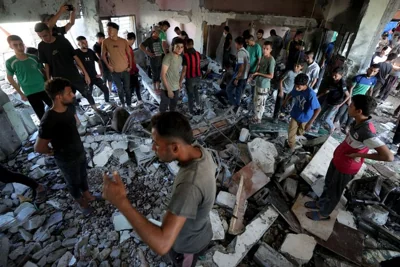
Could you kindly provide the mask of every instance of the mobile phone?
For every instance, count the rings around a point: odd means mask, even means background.
[[[73,5],[69,4],[64,6],[67,6],[67,11],[73,11]]]

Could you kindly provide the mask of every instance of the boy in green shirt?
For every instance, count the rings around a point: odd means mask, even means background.
[[[7,78],[9,82],[20,95],[22,100],[30,103],[39,120],[41,119],[45,112],[45,104],[50,107],[52,106],[52,101],[44,90],[45,79],[43,73],[43,65],[41,64],[36,56],[24,53],[25,46],[21,38],[15,35],[11,35],[7,37],[7,41],[11,49],[14,49],[15,55],[8,59],[6,63]],[[18,83],[14,80],[14,74],[17,77]]]
[[[166,31],[170,28],[170,25],[168,21],[163,21],[159,23],[160,31],[159,37],[162,43],[162,47],[164,54],[170,53],[169,52],[169,48],[168,44]]]

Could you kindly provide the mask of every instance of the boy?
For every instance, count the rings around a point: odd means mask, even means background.
[[[292,98],[294,99],[294,105],[291,112],[291,119],[289,124],[288,135],[288,145],[293,153],[296,141],[296,135],[302,135],[305,131],[309,131],[313,123],[317,117],[321,110],[319,102],[315,93],[308,85],[309,79],[307,75],[303,73],[297,75],[295,79],[295,86],[289,95],[289,97],[285,99],[283,106],[284,108],[287,102]]]
[[[45,81],[43,73],[43,65],[41,64],[36,56],[24,53],[25,46],[21,38],[15,35],[11,35],[7,37],[7,41],[11,49],[13,49],[16,54],[6,61],[7,79],[21,97],[22,101],[29,101],[29,102],[40,121],[45,112],[45,104],[50,107],[52,106],[52,102],[44,90],[44,83]],[[17,77],[18,83],[13,79],[14,73]]]
[[[393,65],[395,60],[399,56],[395,53],[390,53],[387,58],[386,61],[380,63],[379,66],[379,72],[377,75],[377,82],[373,89],[374,90],[370,90],[369,95],[376,97],[383,92],[382,90],[385,84],[387,78],[393,69],[397,72],[400,68],[398,67]]]
[[[350,131],[347,135],[346,139],[336,149],[325,178],[325,184],[323,193],[318,201],[310,201],[305,203],[305,207],[317,210],[315,211],[307,212],[306,216],[312,220],[318,221],[323,220],[330,220],[329,216],[340,200],[342,194],[346,186],[360,170],[365,158],[380,161],[393,161],[394,157],[386,145],[377,137],[376,132],[371,120],[371,115],[377,105],[375,100],[370,96],[361,95],[357,95],[352,98],[352,102],[348,110],[349,116],[356,120],[351,125]],[[369,149],[375,149],[377,153],[368,154]]]
[[[264,114],[266,101],[267,100],[271,84],[270,83],[271,79],[273,79],[274,75],[275,64],[275,60],[271,54],[272,48],[272,42],[266,41],[263,46],[263,56],[260,61],[259,67],[259,71],[254,73],[251,79],[255,78],[256,84],[255,91],[253,101],[255,109],[255,115],[253,119],[252,118],[253,123],[261,123],[263,112]],[[251,43],[248,44],[251,46]]]
[[[285,73],[280,81],[279,86],[279,91],[277,96],[274,110],[273,119],[274,123],[277,123],[279,114],[281,109],[282,103],[288,96],[288,95],[292,90],[294,87],[294,82],[296,77],[301,71],[303,67],[303,66],[302,62],[297,62],[299,63],[296,63],[293,70],[290,70]]]
[[[354,77],[352,85],[349,91],[350,98],[357,95],[365,95],[369,91],[371,92],[375,89],[373,89],[377,82],[376,74],[379,72],[379,64],[372,64],[368,69],[366,74],[358,75]],[[334,120],[334,124],[340,123],[340,125],[345,124],[344,128],[348,128],[353,118],[349,118],[347,110],[351,102],[351,98],[347,102],[340,107],[336,116]]]
[[[98,32],[96,35],[97,41],[93,46],[93,50],[100,61],[102,66],[103,72],[103,81],[106,82],[109,89],[110,94],[111,93],[112,85],[112,77],[111,73],[108,68],[105,62],[102,60],[101,55],[102,54],[101,51],[102,43],[105,39],[105,34],[101,32]]]
[[[95,66],[95,62],[97,62],[101,73],[103,73],[102,63],[100,64],[99,60],[94,51],[88,48],[88,42],[84,36],[78,36],[76,39],[78,43],[79,49],[75,49],[75,53],[83,64],[86,70],[89,75],[91,83],[89,85],[89,91],[91,95],[95,84],[103,93],[105,102],[109,103],[109,91],[104,81],[100,77],[103,75],[98,75]]]
[[[324,93],[320,93],[317,98],[327,95],[322,107],[321,113],[320,113],[315,126],[316,129],[319,129],[321,123],[324,122],[329,126],[329,131],[331,135],[335,129],[333,122],[334,116],[339,108],[345,104],[349,100],[350,96],[347,90],[346,81],[342,78],[345,72],[343,68],[338,67],[333,70],[332,77],[328,77],[327,88]]]
[[[127,35],[127,39],[129,46],[130,50],[130,54],[132,58],[132,67],[130,71],[130,78],[131,92],[135,91],[136,92],[137,100],[136,106],[139,106],[143,104],[141,94],[141,89],[139,81],[139,70],[136,65],[133,48],[132,47],[135,42],[136,38],[136,37],[135,33],[131,32],[130,31]]]
[[[228,96],[226,90],[227,86],[232,79],[234,72],[233,74],[233,69],[230,63],[228,63],[225,66],[225,70],[227,71],[223,74],[222,78],[219,83],[220,87],[221,90],[216,93],[216,97],[220,102],[223,106],[224,108],[228,107],[228,102],[227,104],[228,98]]]

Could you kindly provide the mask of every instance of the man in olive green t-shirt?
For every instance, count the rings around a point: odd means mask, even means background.
[[[52,101],[44,90],[44,85],[45,81],[43,73],[43,65],[41,64],[36,56],[27,54],[24,51],[25,47],[21,37],[14,35],[10,35],[7,39],[11,49],[14,49],[15,55],[8,59],[6,63],[7,78],[10,83],[18,93],[23,101],[29,101],[29,102],[40,121],[45,112],[45,107],[44,102],[47,106],[52,107]],[[18,83],[14,80],[14,74],[17,77]]]
[[[180,87],[179,83],[180,79],[180,70],[182,66],[182,53],[184,48],[184,44],[182,39],[177,39],[174,44],[173,52],[166,55],[163,60],[161,73],[161,77],[163,85],[163,89],[161,93],[161,100],[159,108],[161,112],[165,112],[169,107],[169,111],[174,111],[176,108],[179,96]]]

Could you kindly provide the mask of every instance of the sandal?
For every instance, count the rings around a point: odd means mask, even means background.
[[[319,210],[319,206],[318,208],[317,203],[316,201],[309,201],[305,203],[304,206],[309,209],[315,209]]]
[[[312,212],[307,212],[306,215],[308,218],[314,221],[323,221],[330,220],[330,216],[324,217],[317,211],[310,211]]]

